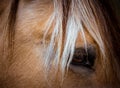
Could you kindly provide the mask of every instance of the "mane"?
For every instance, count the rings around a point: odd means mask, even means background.
[[[49,30],[51,24],[55,23],[54,29],[52,35],[50,44],[48,46],[47,53],[45,56],[46,61],[45,62],[45,68],[47,72],[50,70],[50,67],[55,69],[55,73],[58,73],[56,72],[60,71],[63,79],[64,75],[64,74],[67,69],[68,71],[68,69],[74,53],[75,45],[78,34],[80,34],[82,38],[84,43],[84,47],[87,48],[88,45],[86,39],[85,35],[85,31],[87,31],[92,37],[97,44],[99,49],[100,58],[101,63],[101,67],[100,71],[105,73],[104,76],[104,78],[108,81],[110,78],[109,74],[113,75],[111,77],[115,76],[116,73],[117,78],[119,78],[117,73],[115,69],[119,69],[118,56],[117,58],[116,51],[117,51],[119,47],[115,48],[115,44],[114,43],[119,41],[118,38],[118,33],[116,29],[119,29],[118,25],[117,25],[112,22],[117,22],[112,13],[111,15],[110,5],[109,7],[106,1],[100,1],[90,0],[92,1],[86,0],[75,0],[59,1],[55,0],[54,3],[54,11],[50,18],[48,19],[48,23],[46,23],[47,30]],[[118,41],[112,41],[116,39]],[[57,40],[58,42],[55,41]]]

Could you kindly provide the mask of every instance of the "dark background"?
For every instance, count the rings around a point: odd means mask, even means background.
[[[120,0],[110,0],[110,3],[113,7],[115,10],[116,15],[119,20],[119,25],[120,23]],[[109,1],[109,0],[108,0],[108,1]]]

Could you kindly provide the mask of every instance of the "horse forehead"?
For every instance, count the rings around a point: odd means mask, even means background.
[[[25,0],[27,1],[21,0],[19,4],[18,12],[17,13],[16,28],[16,32],[21,32],[25,34],[26,36],[26,34],[30,35],[32,33],[33,36],[34,34],[34,37],[38,38],[43,37],[43,34],[46,30],[42,27],[44,27],[48,19],[52,13],[53,11],[53,6],[50,2],[49,4],[49,6],[47,1],[51,2],[50,1],[52,0],[45,0],[46,1],[40,0],[35,0],[37,1],[29,0]],[[52,32],[48,33],[51,34],[51,33]]]

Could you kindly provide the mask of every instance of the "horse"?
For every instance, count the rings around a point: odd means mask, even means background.
[[[0,64],[0,88],[120,88],[120,56],[119,54],[120,50],[120,30],[119,21],[115,13],[115,9],[110,3],[110,1],[104,0],[4,0],[0,2]]]

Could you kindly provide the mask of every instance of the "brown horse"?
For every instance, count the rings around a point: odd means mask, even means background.
[[[120,50],[120,30],[118,20],[115,13],[114,9],[107,0],[4,0],[0,2],[0,88],[120,88],[120,54],[119,56]]]

